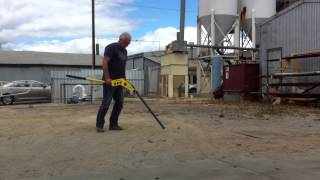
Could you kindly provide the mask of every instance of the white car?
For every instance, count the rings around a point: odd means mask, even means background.
[[[189,93],[196,93],[197,91],[197,84],[189,84]]]
[[[189,84],[188,87],[188,93],[197,93],[197,84]],[[181,92],[184,92],[185,89],[184,84],[181,84],[181,88],[180,86],[181,90],[180,88]]]
[[[4,105],[9,105],[15,103],[13,102],[32,101],[39,101],[44,102],[42,101],[50,102],[51,100],[51,87],[41,82],[32,80],[17,80],[19,81],[15,81],[9,82],[1,86],[0,87],[0,99]]]

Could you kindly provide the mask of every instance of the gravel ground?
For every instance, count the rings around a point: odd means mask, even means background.
[[[152,99],[147,102],[167,128],[162,130],[140,101],[127,99],[120,119],[120,125],[126,129],[122,131],[107,131],[103,133],[95,133],[95,119],[99,104],[68,105],[44,104],[0,106],[0,180],[15,179],[114,179],[118,180],[137,179],[261,179],[320,179],[320,113],[320,108],[305,107],[290,105],[279,105],[273,108],[268,104],[254,103],[250,102],[230,103],[206,100],[178,100]]]

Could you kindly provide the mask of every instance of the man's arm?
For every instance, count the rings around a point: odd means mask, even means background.
[[[111,84],[112,80],[110,76],[109,69],[109,67],[110,57],[106,56],[104,56],[102,66],[103,66],[104,78],[107,84]]]

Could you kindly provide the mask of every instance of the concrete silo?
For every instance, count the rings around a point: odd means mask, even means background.
[[[255,35],[259,34],[259,29],[257,29],[257,24],[258,24],[264,21],[270,17],[276,14],[276,0],[241,0],[239,1],[240,5],[240,17],[241,25],[245,31],[252,41],[254,48],[256,44],[259,44],[259,40],[258,42]]]
[[[238,15],[237,16],[238,6],[238,0],[199,0],[199,21],[198,23],[204,27],[208,34],[213,40],[214,38],[215,45],[218,45],[225,37],[231,30],[234,23]],[[197,30],[201,32],[201,28]]]

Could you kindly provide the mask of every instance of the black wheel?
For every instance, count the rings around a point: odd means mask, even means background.
[[[197,91],[197,89],[193,88],[189,90],[189,93],[196,93]]]
[[[4,105],[9,105],[13,104],[14,100],[14,97],[10,96],[4,96],[6,97],[2,97],[1,100]]]

